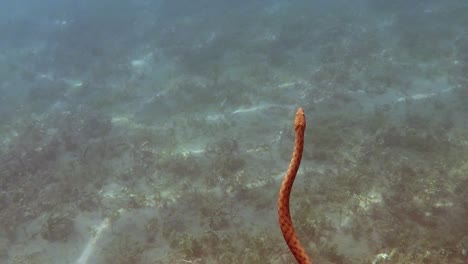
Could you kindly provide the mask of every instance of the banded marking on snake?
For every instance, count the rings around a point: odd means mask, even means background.
[[[304,133],[306,126],[306,121],[304,111],[300,107],[297,111],[294,122],[295,138],[295,142],[291,161],[281,185],[278,200],[278,214],[280,227],[284,238],[291,252],[299,264],[312,264],[312,261],[305,251],[298,238],[292,223],[290,212],[289,202],[291,190],[298,170],[301,162],[304,144]]]

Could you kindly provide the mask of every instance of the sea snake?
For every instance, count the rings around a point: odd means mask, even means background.
[[[306,126],[305,114],[302,108],[298,108],[294,121],[295,137],[295,143],[291,161],[281,185],[278,200],[278,214],[280,227],[284,238],[290,250],[299,264],[312,264],[311,260],[305,251],[298,238],[292,224],[289,205],[289,200],[292,186],[301,162],[304,144],[304,133]]]

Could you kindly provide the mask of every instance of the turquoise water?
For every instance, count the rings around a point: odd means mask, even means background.
[[[0,263],[122,263],[294,263],[280,232],[276,210],[277,193],[291,156],[294,138],[292,122],[297,107],[304,107],[307,121],[304,156],[291,197],[291,213],[298,235],[314,263],[466,263],[468,243],[468,3],[464,1],[394,1],[372,0],[348,1],[161,1],[128,0],[112,1],[20,1],[0,4]]]

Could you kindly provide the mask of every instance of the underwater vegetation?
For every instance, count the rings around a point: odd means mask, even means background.
[[[40,228],[40,238],[50,242],[68,241],[76,235],[74,215],[103,208],[111,214],[113,209],[141,210],[155,203],[161,206],[159,216],[150,218],[140,227],[146,233],[143,238],[130,237],[122,231],[114,234],[102,252],[105,263],[128,263],[143,262],[146,252],[166,242],[169,248],[168,262],[177,260],[239,263],[276,261],[284,262],[293,260],[283,246],[280,234],[255,226],[244,226],[246,215],[241,214],[245,205],[255,206],[261,216],[274,208],[275,195],[248,185],[252,158],[244,144],[233,138],[221,137],[204,146],[204,154],[178,154],[171,144],[156,144],[160,135],[151,131],[134,130],[131,143],[116,132],[121,127],[113,125],[111,130],[106,119],[83,113],[79,116],[61,121],[60,116],[44,120],[36,120],[30,126],[37,128],[23,135],[3,153],[2,186],[18,186],[8,193],[2,192],[1,215],[2,231],[12,241],[17,240],[17,227],[45,211],[49,214]],[[367,130],[366,140],[361,140],[362,132],[355,128],[367,129],[369,121],[374,123],[376,112],[353,119],[335,117],[318,119],[315,124],[324,130],[317,129],[315,136],[310,136],[306,150],[306,162],[317,163],[331,160],[337,164],[331,169],[306,165],[303,178],[304,184],[298,185],[295,197],[304,197],[295,203],[293,213],[298,221],[296,227],[311,253],[325,263],[371,263],[371,257],[354,257],[343,254],[340,239],[352,239],[367,244],[368,255],[378,255],[371,252],[387,252],[395,263],[413,262],[448,263],[459,259],[461,247],[466,235],[466,221],[467,207],[466,200],[467,150],[465,145],[455,143],[467,139],[463,134],[453,137],[441,132],[437,121],[431,120],[398,124],[378,121],[373,132]],[[100,173],[113,170],[105,161],[115,165],[115,160],[125,160],[114,179],[122,183],[129,183],[151,171],[175,176],[181,184],[172,187],[174,180],[160,180],[156,174],[149,181],[152,190],[141,192],[137,188],[138,183],[133,183],[112,202],[95,194],[108,180],[99,177]],[[168,187],[185,194],[176,199],[163,194]],[[206,185],[221,189],[221,194],[202,191],[196,187]],[[28,180],[33,172],[44,176],[32,186]],[[37,188],[44,185],[38,196],[32,197],[28,188]],[[39,128],[48,126],[54,131],[46,133]],[[187,182],[187,174],[200,176]],[[184,211],[188,219],[180,218],[179,210]],[[267,181],[261,188],[276,186]],[[200,229],[194,230],[193,222],[199,223]],[[72,159],[62,160],[63,152]],[[66,137],[74,131],[80,131],[73,137]],[[325,156],[315,153],[328,152]],[[448,223],[447,215],[453,216]],[[100,156],[101,162],[94,162]]]
[[[41,236],[46,240],[53,242],[62,241],[67,241],[68,237],[74,232],[74,224],[73,219],[67,216],[59,215],[53,215],[48,218],[46,222],[43,226],[41,232]]]
[[[120,235],[113,239],[113,240],[108,247],[104,249],[106,257],[105,260],[106,263],[113,263],[124,264],[137,263],[141,262],[143,251],[144,253],[144,247],[138,243],[140,242],[134,240],[128,236],[124,235]]]

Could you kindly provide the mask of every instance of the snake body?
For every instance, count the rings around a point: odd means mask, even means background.
[[[305,114],[302,108],[299,108],[296,114],[294,123],[295,135],[295,143],[291,161],[281,186],[278,199],[278,214],[280,227],[284,238],[291,252],[294,256],[299,264],[312,264],[311,260],[305,251],[298,238],[292,224],[289,205],[289,200],[292,187],[294,181],[301,162],[304,144],[304,133],[306,126]]]

